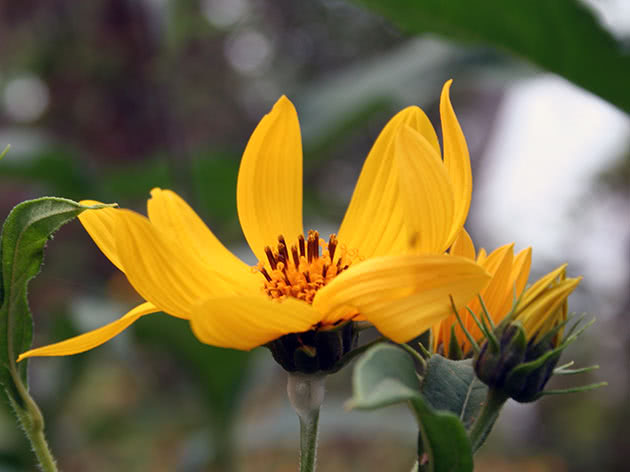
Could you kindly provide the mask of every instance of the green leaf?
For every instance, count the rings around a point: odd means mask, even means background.
[[[0,239],[0,259],[1,263],[0,282],[0,382],[14,401],[21,405],[21,397],[16,389],[11,373],[17,374],[22,383],[26,386],[27,362],[15,363],[18,354],[30,348],[32,340],[32,319],[27,300],[27,286],[30,280],[39,273],[43,258],[43,251],[47,242],[58,228],[87,209],[100,208],[111,205],[84,206],[67,199],[52,197],[46,197],[24,202],[14,207],[4,223]]]
[[[367,351],[355,366],[353,380],[353,396],[348,405],[356,409],[373,409],[408,401],[419,423],[422,450],[418,452],[428,455],[428,463],[419,469],[430,472],[472,472],[473,464],[471,444],[463,425],[455,415],[448,411],[436,411],[423,397],[420,390],[420,384],[413,360],[405,351],[398,347],[386,344],[378,344]]]
[[[380,344],[368,350],[364,356],[358,361],[354,371],[353,382],[353,397],[347,405],[354,409],[375,409],[414,399],[420,395],[420,382],[411,357],[402,349],[386,344]]]
[[[622,108],[630,113],[630,96],[627,85],[630,78],[630,54],[602,27],[588,8],[577,0],[448,0],[356,0],[360,3],[384,15],[406,31],[413,33],[433,32],[461,41],[489,44],[526,59],[543,68],[560,75]]]
[[[438,410],[447,410],[458,416],[468,430],[471,426],[473,421],[477,418],[486,399],[487,393],[487,388],[475,375],[471,359],[453,361],[436,354],[431,357],[427,364],[427,370],[422,383],[422,393],[427,402],[434,408]]]

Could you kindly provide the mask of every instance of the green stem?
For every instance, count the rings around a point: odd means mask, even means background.
[[[315,374],[309,375],[294,373],[289,373],[287,390],[290,402],[299,417],[300,427],[300,461],[299,472],[314,472],[316,468],[317,442],[318,425],[320,408],[324,398],[324,392],[325,376],[320,374]]]
[[[509,397],[503,393],[493,389],[489,389],[486,401],[479,416],[475,422],[469,436],[471,441],[473,452],[476,452],[483,444],[494,424],[499,414],[500,410]]]
[[[314,472],[316,468],[317,440],[319,414],[319,410],[312,412],[309,418],[299,417],[300,425],[300,472]]]
[[[14,363],[9,370],[13,379],[17,391],[23,402],[23,405],[19,405],[15,399],[9,394],[8,397],[28,439],[38,460],[40,467],[43,472],[58,472],[55,460],[50,450],[44,434],[44,420],[41,411],[36,403],[30,395],[16,371]]]

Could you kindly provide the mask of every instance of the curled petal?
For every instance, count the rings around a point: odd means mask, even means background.
[[[560,281],[558,284],[542,293],[522,310],[517,316],[517,320],[521,321],[528,338],[549,332],[555,324],[563,320],[565,310],[561,309],[562,305],[566,306],[567,298],[580,282],[582,278],[571,278]]]
[[[161,311],[150,303],[146,302],[131,310],[126,314],[117,320],[104,326],[91,331],[60,342],[38,348],[32,349],[21,354],[17,360],[18,362],[26,358],[41,356],[66,356],[81,353],[97,347],[115,337],[142,316]]]
[[[124,270],[118,256],[115,241],[115,227],[119,210],[114,208],[104,208],[97,210],[87,210],[81,213],[78,218],[88,233],[99,248],[108,259],[120,270],[124,273]],[[89,200],[84,200],[79,203],[87,206],[100,204],[100,202]]]
[[[350,248],[357,249],[362,257],[366,258],[405,252],[407,245],[407,236],[404,229],[405,217],[400,200],[398,169],[395,163],[394,148],[398,127],[405,124],[423,136],[435,153],[440,154],[437,138],[430,122],[422,110],[417,107],[409,107],[396,114],[384,127],[367,156],[350,202],[338,233],[339,240]]]
[[[419,133],[407,126],[401,125],[397,134],[395,150],[396,162],[399,170],[400,196],[409,237],[409,244],[417,254],[439,254],[445,251],[450,244],[449,237],[453,221],[454,202],[449,177],[439,155],[434,150],[428,141]]]
[[[444,162],[454,190],[455,211],[454,222],[449,239],[452,242],[464,224],[466,220],[470,206],[472,191],[472,176],[468,149],[465,138],[452,106],[449,93],[452,80],[448,80],[445,84],[442,91],[440,105],[440,112],[443,134]]]

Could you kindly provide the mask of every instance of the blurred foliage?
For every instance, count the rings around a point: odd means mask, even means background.
[[[609,101],[630,113],[630,95],[626,86],[630,80],[630,52],[598,23],[594,15],[585,5],[576,0],[515,0],[508,2],[501,0],[453,0],[446,2],[438,0],[401,0],[397,1],[377,0],[357,0],[389,18],[408,32],[415,33],[435,32],[460,41],[482,42],[503,49],[528,60],[577,84]]]

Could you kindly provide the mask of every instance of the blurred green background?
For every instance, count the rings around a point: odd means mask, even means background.
[[[333,233],[343,215],[364,158],[383,125],[402,107],[417,103],[439,124],[438,97],[444,80],[455,78],[451,97],[469,143],[476,182],[468,228],[480,245],[490,249],[508,242],[534,247],[534,276],[569,261],[569,274],[586,276],[570,306],[574,311],[593,313],[599,321],[563,358],[603,366],[583,381],[609,381],[609,388],[570,397],[549,397],[531,406],[510,403],[478,459],[479,471],[626,471],[630,430],[630,294],[630,86],[630,7],[624,0],[533,2],[341,1],[180,0],[0,1],[0,149],[10,142],[12,150],[0,164],[0,214],[3,219],[18,201],[44,195],[97,199],[142,211],[151,187],[171,188],[185,197],[224,242],[253,264],[236,217],[235,188],[240,155],[255,124],[282,93],[290,96],[299,111],[304,141],[305,227]],[[79,356],[31,360],[31,391],[44,410],[50,443],[64,471],[295,471],[299,428],[285,398],[285,374],[262,348],[247,354],[198,344],[184,321],[154,314],[103,347]],[[29,289],[37,347],[110,322],[139,300],[122,275],[99,252],[77,221],[63,228],[48,247],[44,269]],[[349,368],[331,377],[322,415],[319,466],[322,471],[409,470],[413,462],[415,427],[404,409],[371,413],[343,412],[343,401],[349,397]],[[35,471],[30,450],[5,403],[0,408],[0,471]]]

